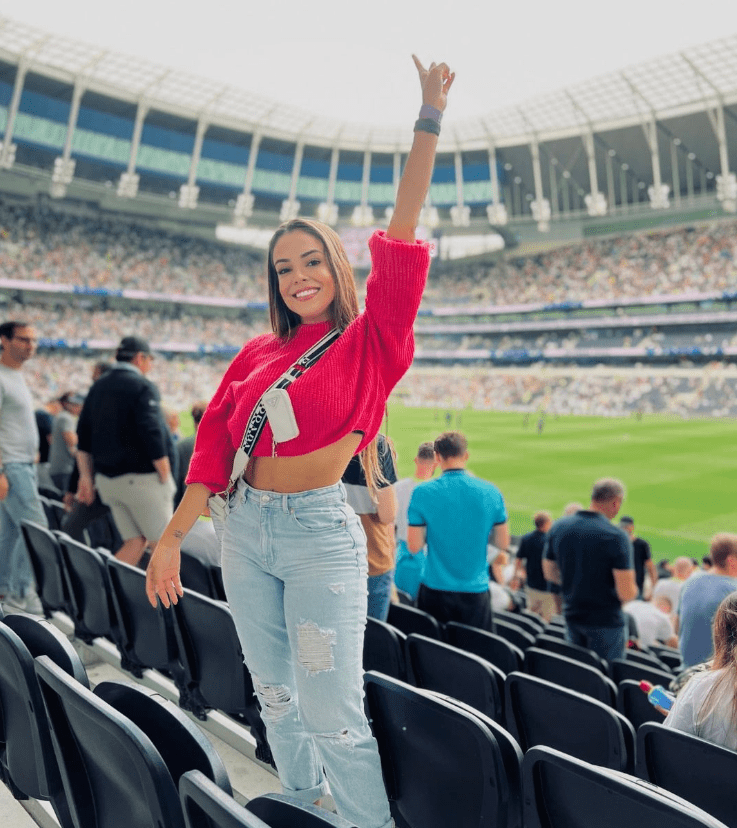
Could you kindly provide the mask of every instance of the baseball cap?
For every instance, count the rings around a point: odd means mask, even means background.
[[[133,356],[140,352],[148,354],[152,353],[150,346],[147,339],[133,335],[124,337],[121,340],[116,353],[118,355]]]

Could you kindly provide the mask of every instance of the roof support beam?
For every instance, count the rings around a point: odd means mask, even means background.
[[[7,112],[6,126],[2,144],[2,149],[0,153],[0,168],[11,168],[14,162],[15,147],[12,142],[14,127],[24,84],[26,75],[28,70],[28,63],[22,58],[18,65],[11,100]]]
[[[487,216],[491,225],[506,225],[508,222],[508,216],[506,206],[501,202],[496,147],[492,141],[488,149],[490,174],[491,203],[487,205]]]
[[[300,139],[296,144],[294,160],[292,170],[289,193],[287,199],[282,202],[280,217],[280,221],[287,221],[297,217],[299,213],[300,204],[296,199],[296,194],[301,167],[304,148],[304,140]]]
[[[530,147],[532,158],[533,174],[535,190],[535,198],[530,205],[533,216],[537,222],[539,232],[548,232],[550,228],[550,222],[551,210],[550,203],[544,196],[541,168],[539,144],[536,137],[531,142]]]
[[[455,227],[466,227],[470,225],[470,208],[464,204],[463,164],[461,151],[457,150],[454,155],[456,194],[456,204],[450,210],[451,218],[452,222]]]

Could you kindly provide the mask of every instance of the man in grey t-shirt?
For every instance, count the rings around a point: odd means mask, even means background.
[[[36,591],[30,562],[20,528],[21,521],[25,519],[47,526],[47,520],[37,492],[34,464],[39,445],[39,440],[32,399],[22,373],[23,364],[34,355],[36,347],[36,335],[34,329],[25,322],[10,321],[0,324],[0,342],[2,349],[0,356],[0,600],[13,607],[37,614],[43,614]]]
[[[77,441],[76,427],[78,418],[84,402],[84,396],[67,392],[59,399],[62,409],[53,420],[52,431],[52,438],[49,455],[49,471],[53,484],[62,494],[66,493],[70,477],[75,466],[75,461]]]

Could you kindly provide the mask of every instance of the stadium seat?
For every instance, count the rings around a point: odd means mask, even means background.
[[[682,657],[680,651],[676,648],[669,647],[665,645],[651,645],[650,649],[673,673],[678,673],[682,668]]]
[[[221,759],[205,736],[176,706],[139,688],[114,682],[103,682],[91,692],[69,677],[46,657],[36,659],[36,671],[52,729],[54,750],[61,771],[64,788],[77,828],[184,828],[184,820],[177,790],[179,779],[188,770],[199,769],[228,794],[233,793]]]
[[[499,635],[520,650],[523,651],[535,643],[535,639],[533,635],[523,629],[518,625],[509,623],[498,618],[495,613],[493,620],[493,630],[494,634]]]
[[[617,685],[622,681],[626,679],[630,679],[638,681],[645,680],[649,681],[656,685],[661,685],[667,688],[674,677],[670,671],[661,670],[656,667],[636,661],[632,661],[628,659],[614,659],[609,665],[609,673],[611,678]]]
[[[232,796],[228,795],[199,771],[191,770],[182,775],[178,788],[186,828],[271,828],[267,824],[239,804]]]
[[[449,622],[445,628],[445,637],[448,643],[465,651],[479,656],[500,669],[505,674],[516,671],[521,670],[524,659],[524,652],[501,636],[468,625],[460,624],[456,622]]]
[[[566,629],[564,626],[554,625],[550,624],[544,628],[543,633],[545,636],[554,638],[565,641],[566,639]]]
[[[388,624],[369,616],[364,636],[363,657],[363,665],[364,671],[375,671],[402,681],[407,681],[406,657],[406,635]]]
[[[116,617],[122,668],[140,679],[145,668],[155,669],[172,678],[181,694],[187,691],[183,681],[183,671],[179,658],[174,629],[173,613],[163,609],[160,603],[155,610],[149,603],[145,591],[145,572],[111,556],[106,559]]]
[[[574,659],[536,647],[529,647],[525,653],[524,673],[546,680],[595,699],[609,706],[614,706],[616,699],[616,686],[597,669]]]
[[[502,721],[505,673],[477,656],[448,644],[414,634],[407,637],[407,651],[414,681],[417,687],[438,692],[463,702],[496,721]]]
[[[34,668],[34,657],[45,655],[80,683],[87,687],[87,676],[78,655],[66,637],[44,620],[21,614],[15,614],[6,617],[0,624],[0,710],[3,727],[0,736],[0,761],[2,776],[16,797],[20,799],[31,797],[50,802],[61,828],[74,828],[53,749],[49,725]]]
[[[639,681],[625,679],[618,684],[616,709],[628,719],[637,732],[641,725],[647,722],[653,722],[662,723],[663,717],[648,700],[647,694],[640,689]]]
[[[557,638],[542,634],[535,639],[534,645],[539,648],[562,655],[593,667],[599,670],[603,675],[608,675],[606,661],[599,656],[593,651],[587,648]]]
[[[522,617],[533,623],[537,628],[537,632],[543,632],[546,627],[545,621],[538,614],[526,609],[522,609],[519,614]]]
[[[415,607],[415,601],[410,594],[402,590],[398,589],[396,591],[398,599],[400,604],[407,606]]]
[[[519,798],[519,767],[521,753],[511,737],[504,729],[479,713],[453,701],[374,673],[367,673],[365,679],[368,706],[373,730],[378,742],[387,791],[398,828],[440,828],[491,825],[507,828],[521,828],[521,808]]]
[[[389,610],[387,621],[390,625],[407,635],[415,633],[440,640],[442,639],[442,628],[438,621],[431,615],[417,608],[400,604],[391,604]]]
[[[61,518],[64,512],[64,508],[63,504],[54,498],[39,494],[39,499],[43,508],[48,524],[48,528],[53,531],[59,529],[61,525]],[[61,507],[61,512],[58,508]]]
[[[215,600],[220,600],[220,595],[215,581],[214,568],[193,555],[181,551],[180,579],[183,587]]]
[[[737,828],[737,810],[735,798],[735,781],[737,777],[737,752],[712,743],[698,737],[663,725],[661,716],[661,723],[645,723],[637,732],[637,775],[646,780],[677,795],[699,807],[731,828]]]
[[[649,828],[725,828],[724,824],[684,800],[665,791],[643,783],[635,777],[593,765],[550,748],[534,747],[526,753],[522,765],[524,816],[525,828],[590,828],[597,825],[609,828],[633,828],[640,825]]]
[[[670,668],[664,663],[663,663],[655,653],[626,649],[625,652],[625,660],[632,662],[641,664],[659,669],[666,672],[670,672]]]
[[[58,542],[52,531],[34,522],[23,520],[21,524],[21,530],[28,552],[36,581],[38,594],[45,614],[48,618],[53,611],[60,611],[72,618],[73,612],[63,568],[63,561]]]
[[[94,549],[71,538],[62,532],[56,532],[62,558],[72,610],[75,636],[89,645],[97,637],[106,637],[118,645],[117,619],[115,613],[106,561],[109,556],[105,550]]]
[[[256,755],[263,762],[272,763],[272,756],[266,738],[265,726],[262,720],[250,673],[246,666],[231,612],[227,604],[186,589],[184,595],[173,608],[173,615],[178,654],[182,668],[182,683],[184,690],[180,694],[180,705],[204,721],[208,709],[217,709],[249,728],[257,744]]]
[[[536,745],[552,747],[581,759],[616,770],[632,772],[634,768],[634,755],[635,735],[631,724],[614,709],[600,702],[542,679],[520,673],[507,675],[506,686],[505,712],[507,727],[524,751]]]
[[[257,797],[247,802],[245,808],[260,819],[271,828],[358,828],[351,823],[338,816],[313,805],[301,802],[292,797],[272,793]]]
[[[544,625],[541,620],[531,618],[524,614],[498,610],[493,613],[494,621],[503,621],[517,626],[534,637],[544,630]]]

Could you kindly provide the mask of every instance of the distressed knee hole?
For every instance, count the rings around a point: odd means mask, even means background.
[[[296,706],[296,702],[287,686],[283,685],[270,685],[262,683],[256,676],[252,674],[253,683],[261,702],[262,710],[262,717],[273,722],[282,721]]]
[[[328,588],[330,591],[337,595],[344,594],[345,592],[345,583],[335,583],[329,585]]]
[[[334,670],[334,661],[333,648],[337,639],[337,634],[334,630],[322,629],[314,622],[306,621],[297,626],[298,638],[298,660],[300,664],[307,672],[309,676],[322,672]]]

